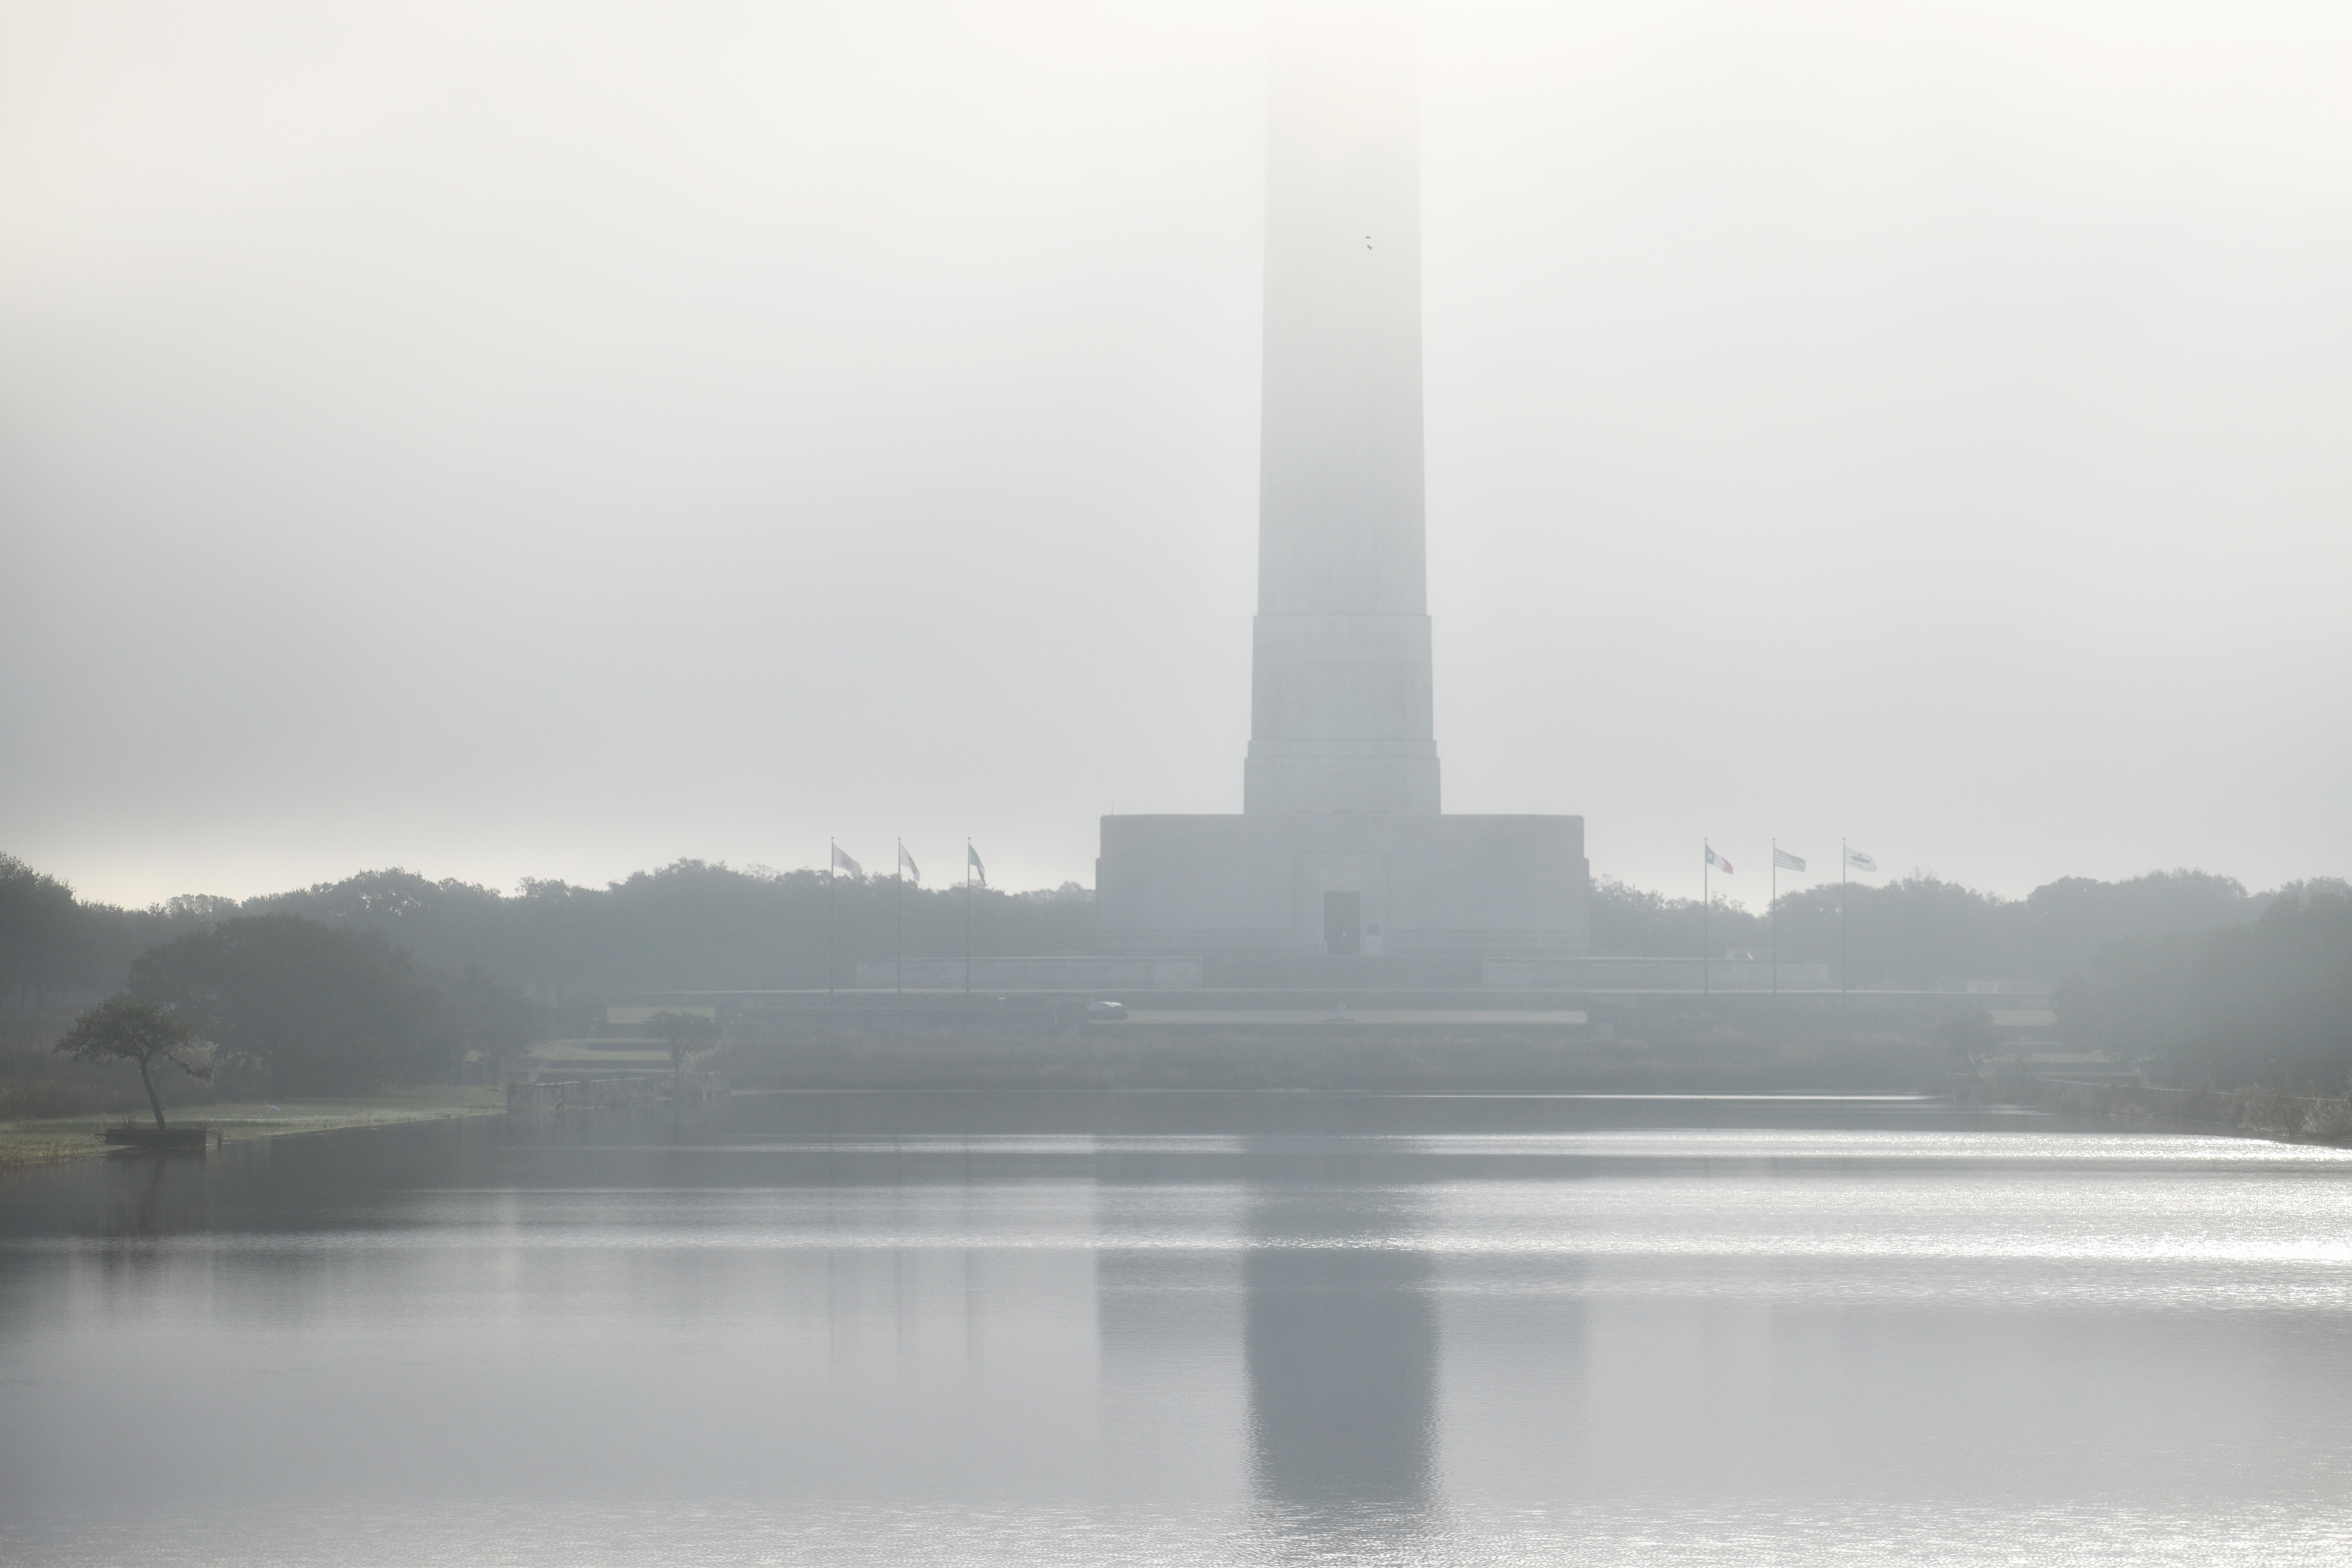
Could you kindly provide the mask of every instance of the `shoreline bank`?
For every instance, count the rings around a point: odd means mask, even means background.
[[[439,1086],[384,1091],[373,1095],[268,1102],[216,1103],[188,1106],[174,1113],[174,1124],[214,1129],[229,1143],[309,1132],[506,1112],[505,1089],[499,1085],[456,1087]],[[84,1116],[0,1121],[0,1170],[20,1169],[116,1152],[100,1135],[104,1125],[151,1123],[146,1117]]]
[[[2058,1114],[2087,1117],[2150,1131],[2233,1134],[2335,1146],[2352,1144],[2352,1096],[2305,1096],[2266,1090],[2178,1089],[2138,1084],[2091,1084],[2058,1079],[2032,1079],[1995,1089],[1981,1100],[1963,1094],[1952,1097],[1960,1102],[2046,1110]]]
[[[1173,1072],[1135,1072],[1122,1052],[1094,1054],[1090,1070],[1069,1071],[1069,1061],[962,1062],[948,1072],[931,1053],[883,1053],[861,1073],[838,1057],[731,1063],[744,1089],[805,1093],[1121,1091],[1544,1095],[1560,1092],[1673,1096],[1689,1093],[1779,1096],[1911,1093],[1960,1106],[2034,1110],[2150,1131],[2233,1135],[2338,1146],[2352,1145],[2352,1098],[2029,1079],[1969,1090],[1902,1071],[1921,1065],[1906,1051],[1866,1066],[1853,1059],[1781,1059],[1772,1070],[1724,1073],[1715,1050],[1636,1051],[1633,1060],[1570,1062],[1557,1054],[1501,1051],[1483,1073],[1447,1073],[1425,1041],[1409,1052],[1307,1052],[1287,1061],[1258,1059],[1255,1083],[1220,1081],[1236,1064],[1227,1051],[1213,1051]],[[508,1112],[504,1085],[427,1087],[331,1099],[188,1106],[174,1123],[217,1130],[226,1143],[344,1129]],[[101,1127],[145,1118],[83,1116],[0,1121],[0,1172],[121,1152],[101,1140]]]

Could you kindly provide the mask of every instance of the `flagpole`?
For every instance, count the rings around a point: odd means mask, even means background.
[[[1777,901],[1777,874],[1780,852],[1777,847],[1777,837],[1772,841],[1772,859],[1769,931],[1772,976],[1771,992],[1777,995],[1778,988]]]
[[[971,991],[972,868],[971,864],[972,853],[971,840],[967,837],[967,868],[964,907],[964,989],[968,1005]]]
[[[903,1005],[903,898],[906,881],[905,853],[901,837],[897,841],[899,861],[896,873],[897,889],[894,901],[896,925],[895,946],[896,991],[899,1005]]]
[[[1710,930],[1711,913],[1710,874],[1712,861],[1711,845],[1703,836],[1702,956],[1703,994],[1711,994],[1711,938]]]
[[[826,871],[827,956],[828,1009],[835,1005],[835,992],[836,972],[835,944],[834,889],[838,844],[829,837],[828,845],[829,849]]]
[[[1846,840],[1842,837],[1841,842],[1840,962],[1841,994],[1848,991],[1846,931],[1846,920],[1848,849]]]

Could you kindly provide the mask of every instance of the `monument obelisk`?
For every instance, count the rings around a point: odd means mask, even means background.
[[[1290,0],[1277,4],[1269,88],[1258,603],[1254,627],[1252,725],[1241,814],[1104,816],[1097,874],[1097,944],[1099,952],[1287,954],[1311,962],[1433,955],[1579,953],[1586,948],[1588,883],[1580,816],[1441,815],[1425,580],[1417,102],[1408,21],[1395,0]]]
[[[1418,142],[1415,80],[1407,19],[1392,3],[1278,6],[1271,57],[1267,170],[1258,611],[1254,630],[1252,740],[1244,770],[1244,813],[1328,811],[1433,814],[1439,810],[1439,771],[1433,735],[1431,635],[1425,600]]]

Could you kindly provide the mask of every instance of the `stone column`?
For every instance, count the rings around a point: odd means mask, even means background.
[[[1259,600],[1255,627],[1252,741],[1245,767],[1245,814],[1318,812],[1433,814],[1440,810],[1424,561],[1416,93],[1409,23],[1400,5],[1308,0],[1277,5],[1269,97]]]

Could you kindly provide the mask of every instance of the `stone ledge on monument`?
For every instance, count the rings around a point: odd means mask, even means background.
[[[1320,738],[1270,739],[1253,737],[1246,757],[1255,760],[1297,760],[1337,763],[1363,760],[1434,761],[1436,754],[1433,741],[1408,739]]]
[[[1203,955],[1205,986],[1210,990],[1295,992],[1339,996],[1356,993],[1412,991],[1438,993],[1475,991],[1479,984],[1478,960],[1473,955],[1445,952],[1408,952],[1372,957],[1302,952],[1291,948],[1249,952],[1212,952]]]
[[[1488,989],[1561,991],[1772,991],[1777,987],[1773,966],[1769,962],[1745,960],[1704,961],[1696,957],[1525,956],[1488,956],[1481,962],[1480,984]],[[1830,965],[1822,963],[1783,963],[1778,965],[1777,989],[1785,992],[1833,991],[1836,987]]]
[[[950,992],[1114,991],[1147,992],[1196,990],[1203,985],[1202,960],[1193,956],[1062,955],[1056,956],[946,958],[928,957],[892,961],[859,961],[856,968],[856,988],[866,991]]]

